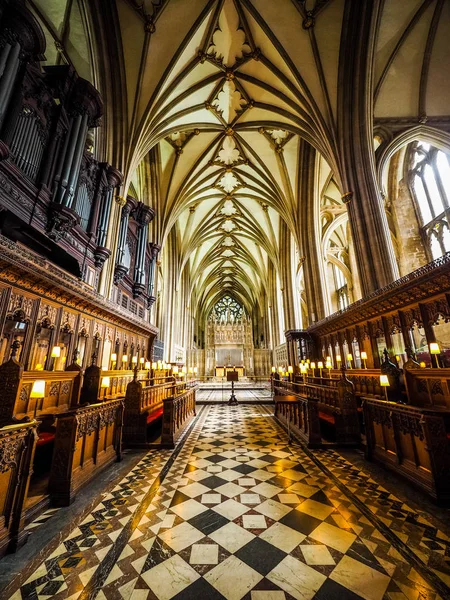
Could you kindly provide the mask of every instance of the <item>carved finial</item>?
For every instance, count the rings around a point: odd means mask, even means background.
[[[75,349],[73,353],[72,363],[78,363],[78,358],[80,353],[78,349]]]
[[[92,365],[96,365],[98,356],[96,351],[95,350],[92,354],[91,359],[91,363]]]
[[[13,360],[17,360],[17,354],[21,346],[21,342],[19,340],[15,339],[11,346],[11,354],[10,359]]]
[[[138,366],[136,365],[133,370],[133,381],[136,382],[138,377]]]
[[[384,358],[384,363],[389,363],[390,361],[389,353],[387,349],[385,348],[383,352]]]
[[[416,360],[416,355],[413,351],[412,348],[408,346],[408,347],[405,348],[405,352],[407,356],[407,358],[416,361],[417,359]]]

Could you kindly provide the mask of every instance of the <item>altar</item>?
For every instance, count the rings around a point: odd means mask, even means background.
[[[226,378],[228,372],[236,371],[238,373],[238,377],[240,378],[245,377],[245,367],[243,366],[238,366],[234,367],[230,366],[216,366],[215,369],[215,377],[220,378]]]

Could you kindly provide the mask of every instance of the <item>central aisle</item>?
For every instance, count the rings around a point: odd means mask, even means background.
[[[431,570],[427,582],[419,573],[420,561],[407,546],[421,546],[422,555],[434,553],[423,545],[424,538],[445,539],[444,533],[436,529],[422,538],[411,519],[407,524],[408,507],[333,451],[311,452],[289,445],[285,434],[264,406],[214,406],[201,407],[197,420],[181,448],[173,454],[149,452],[138,465],[66,539],[27,581],[13,598],[45,598],[83,600],[96,597],[101,600],[219,600],[293,600],[355,600],[359,598],[374,600],[437,599]],[[388,529],[390,525],[403,528],[398,536]],[[337,478],[340,467],[343,484]],[[426,521],[422,519],[422,537]],[[365,507],[364,493],[370,508]]]

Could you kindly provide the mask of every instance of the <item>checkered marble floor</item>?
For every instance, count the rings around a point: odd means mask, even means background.
[[[429,517],[418,514],[334,451],[307,451],[297,445],[288,445],[284,430],[272,419],[270,407],[244,405],[233,407],[218,405],[204,406],[184,443],[174,454],[151,451],[42,564],[11,598],[15,600],[48,598],[78,600],[94,598],[101,600],[228,600],[357,600],[443,600],[450,597],[449,580],[450,540]]]

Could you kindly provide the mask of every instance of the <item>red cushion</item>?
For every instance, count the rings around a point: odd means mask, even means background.
[[[333,416],[323,412],[319,411],[319,418],[333,425],[335,424],[335,419]]]
[[[38,435],[37,446],[42,446],[50,443],[54,441],[55,437],[55,433],[45,432],[40,432]]]
[[[161,408],[151,413],[147,416],[147,424],[149,424],[154,421],[161,417],[163,413],[163,408]]]

